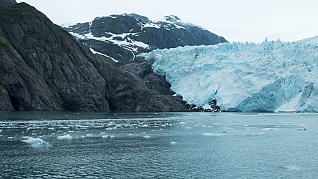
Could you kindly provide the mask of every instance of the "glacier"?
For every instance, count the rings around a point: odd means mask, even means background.
[[[224,110],[229,111],[252,112],[318,112],[318,91],[317,87],[318,79],[318,36],[294,42],[270,41],[266,40],[260,44],[244,42],[223,43],[207,46],[190,46],[167,49],[157,50],[139,55],[143,57],[147,60],[155,60],[152,67],[155,73],[165,76],[167,81],[171,84],[171,90],[180,95],[190,104],[208,107],[208,102],[214,99],[218,100],[218,105]]]

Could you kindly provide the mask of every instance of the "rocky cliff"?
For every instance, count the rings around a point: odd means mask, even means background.
[[[184,111],[185,109],[182,105],[169,96],[160,95],[156,92],[148,89],[140,79],[134,75],[112,66],[106,61],[100,57],[95,56],[87,47],[83,45],[65,30],[51,22],[45,15],[38,11],[33,7],[25,3],[18,4],[11,0],[5,0],[0,6],[0,110],[57,110],[120,111]]]
[[[0,9],[0,11],[4,10],[8,8],[12,5],[16,3],[16,1],[14,0],[1,0]]]

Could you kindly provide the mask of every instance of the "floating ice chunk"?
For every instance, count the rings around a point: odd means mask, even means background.
[[[265,135],[265,133],[252,133],[252,135]]]
[[[294,171],[300,171],[301,169],[301,167],[299,166],[287,166],[285,167],[287,170]]]
[[[57,139],[62,140],[71,140],[72,138],[73,137],[69,134],[67,134],[63,136],[58,136]]]
[[[265,131],[277,131],[279,129],[275,128],[265,128],[261,130]]]
[[[209,133],[203,133],[203,135],[208,136],[221,136],[225,134],[221,134]]]
[[[115,138],[115,136],[113,135],[102,135],[102,139],[103,137],[104,139],[107,138]]]
[[[102,135],[102,138],[110,138],[110,136],[108,135]]]
[[[177,143],[175,142],[170,142],[170,144],[174,145],[175,144]]]
[[[26,140],[22,140],[22,142],[24,142],[28,144],[32,144],[36,142],[43,142],[43,140],[39,138],[28,137]]]
[[[146,136],[142,136],[147,139],[151,137],[148,135],[144,135]]]
[[[36,138],[30,137],[25,140],[22,140],[22,142],[24,142],[28,144],[32,147],[37,148],[46,148],[50,147],[50,144],[47,142],[39,138]]]

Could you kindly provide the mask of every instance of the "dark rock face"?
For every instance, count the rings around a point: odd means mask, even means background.
[[[142,79],[142,80],[149,89],[153,89],[161,94],[167,95],[171,95],[175,94],[170,90],[171,85],[166,81],[164,76],[160,76],[154,73],[153,72],[151,66],[153,62],[154,61],[146,61],[142,59],[138,59],[134,61],[134,62],[123,65],[119,68],[124,69],[124,70],[134,74]]]
[[[85,49],[65,31],[51,22],[48,18],[25,3],[12,5],[8,10],[2,12],[7,14],[1,16],[1,22],[7,22],[1,26],[2,34],[17,52],[20,57],[24,60],[21,66],[26,66],[34,71],[34,75],[24,78],[25,82],[30,81],[36,77],[42,79],[49,89],[44,91],[44,95],[48,91],[52,91],[58,94],[62,102],[58,109],[75,110],[108,110],[108,104],[103,95],[104,80],[101,75],[95,72],[94,67],[87,59],[93,57],[85,47]],[[27,110],[41,110],[41,108],[35,108],[32,106],[23,108]],[[43,89],[34,87],[34,94],[38,93],[37,89]],[[24,106],[28,106],[27,102]],[[18,74],[21,71],[17,70]]]
[[[94,36],[99,37],[110,35],[110,33],[114,34],[118,34],[129,33],[129,32],[134,33],[141,30],[141,28],[138,24],[138,20],[136,18],[129,16],[120,16],[116,15],[114,16],[95,18],[94,20],[91,24],[90,30]]]
[[[105,89],[106,91],[106,98],[109,102],[109,106],[111,111],[122,111],[127,112],[132,111],[136,112],[157,111],[188,111],[182,104],[178,102],[171,96],[163,95],[159,95],[157,91],[150,90],[146,87],[141,79],[133,74],[132,73],[124,72],[120,69],[111,65],[103,59],[99,58],[100,59],[96,59],[92,62],[97,69],[99,73],[103,76],[105,80],[107,85]]]
[[[183,106],[170,97],[160,95],[154,91],[148,89],[139,78],[132,74],[112,66],[100,57],[96,57],[87,47],[83,45],[67,32],[60,27],[54,24],[43,14],[38,11],[34,8],[25,3],[15,4],[0,12],[0,110],[48,110],[101,111],[184,111]]]
[[[170,89],[170,84],[166,82],[165,77],[153,73],[151,68],[152,62],[147,62],[135,56],[136,55],[156,49],[171,48],[189,45],[213,45],[218,43],[227,42],[225,38],[212,33],[198,26],[191,24],[182,22],[177,16],[166,16],[163,21],[151,21],[146,17],[135,14],[124,14],[122,15],[111,15],[111,16],[95,18],[92,22],[81,23],[68,27],[64,28],[72,33],[79,41],[88,46],[95,51],[103,54],[110,63],[138,76],[142,79],[147,87],[165,95],[170,95],[174,93]]]
[[[16,3],[16,1],[14,0],[1,0],[0,7],[0,11],[5,10],[11,6],[12,5]]]
[[[38,76],[34,70],[29,67],[17,53],[11,48],[7,50],[0,49],[0,77],[1,75],[0,84],[0,110],[63,110],[62,99],[53,91],[50,88],[43,79]]]

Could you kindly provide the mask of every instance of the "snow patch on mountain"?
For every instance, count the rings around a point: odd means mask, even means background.
[[[191,26],[196,26],[196,25],[188,23],[181,21],[181,19],[176,16],[172,15],[168,16],[164,16],[163,18],[156,20],[151,21],[151,23],[159,24],[158,25],[160,28],[160,25],[164,27],[166,30],[170,30],[174,28],[183,29],[187,29],[184,27]]]
[[[147,23],[143,25],[140,26],[142,27],[141,30],[145,28],[155,28],[159,29],[160,27],[160,25],[153,23]]]
[[[157,59],[153,65],[153,69],[156,73],[166,76],[167,81],[172,85],[170,89],[182,96],[189,103],[203,106],[213,99],[218,100],[218,103],[223,109],[231,111],[242,111],[247,112],[251,111],[306,112],[318,112],[318,91],[317,87],[318,81],[318,36],[311,38],[294,42],[269,41],[265,40],[262,44],[248,43],[224,43],[210,46],[180,47],[172,49],[155,50],[149,53],[140,55],[148,59]]]
[[[94,54],[98,54],[106,57],[112,60],[117,63],[118,63],[118,60],[115,59],[107,55],[100,52],[93,50],[95,49],[90,48],[91,52]]]
[[[133,33],[134,29],[130,29],[129,33],[116,34],[109,32],[105,32],[106,35],[100,36],[94,36],[91,30],[93,22],[89,22],[88,32],[84,33],[76,33],[72,32],[73,31],[78,29],[83,26],[77,26],[78,24],[63,27],[67,28],[74,27],[74,29],[70,32],[75,38],[82,40],[86,40],[91,39],[105,42],[109,42],[117,45],[134,52],[138,52],[138,48],[145,49],[150,49],[150,45],[143,42],[134,40],[129,37],[136,36],[140,36],[138,32]],[[136,14],[122,14],[120,15],[113,15],[97,17],[96,16],[95,20],[106,18],[110,18],[115,19],[119,16],[130,16],[136,18],[141,29],[141,31],[147,28],[155,28],[157,29],[164,28],[167,30],[171,30],[176,28],[179,29],[188,29],[185,27],[194,26],[194,24],[186,23],[182,21],[176,16],[170,15],[172,16],[166,16],[159,20],[150,20],[146,17]]]
[[[147,49],[145,48],[150,48],[149,45],[142,42],[136,41],[128,37],[131,35],[139,35],[136,33],[127,33],[119,34],[107,33],[110,37],[103,36],[101,37],[95,37],[91,32],[86,34],[81,34],[81,35],[76,33],[70,32],[70,34],[71,34],[78,39],[87,40],[87,39],[91,39],[100,41],[109,42],[131,50],[135,52],[138,52],[138,48],[142,48]]]

